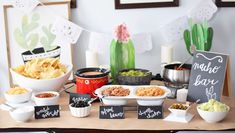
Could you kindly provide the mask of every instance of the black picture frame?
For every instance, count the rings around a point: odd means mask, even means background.
[[[235,7],[235,1],[235,0],[234,1],[234,2],[224,2],[221,0],[216,0],[215,2],[218,7]]]
[[[160,2],[156,0],[156,2],[146,3],[139,3],[123,4],[122,5],[121,0],[115,0],[115,9],[128,9],[143,8],[149,8],[164,7],[178,7],[179,5],[179,0],[172,0],[172,2]]]

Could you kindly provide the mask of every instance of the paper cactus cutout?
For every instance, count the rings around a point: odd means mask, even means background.
[[[43,47],[45,51],[46,52],[54,49],[58,46],[54,45],[52,45],[55,40],[56,36],[57,35],[54,35],[51,31],[52,25],[51,23],[48,27],[46,26],[42,26],[42,30],[45,35],[46,36],[43,36],[40,40],[40,42]]]
[[[213,28],[208,26],[208,22],[206,21],[205,21],[201,24],[202,23],[195,24],[191,21],[193,20],[191,18],[189,22],[190,25],[190,29],[186,29],[184,32],[184,39],[186,47],[190,55],[191,54],[192,56],[192,51],[190,50],[191,46],[191,45],[195,45],[196,49],[199,50],[206,51],[210,51],[212,45],[213,35]]]
[[[21,21],[22,21],[21,27],[20,28],[16,28],[14,32],[14,37],[19,46],[23,48],[24,49],[29,50],[32,54],[33,48],[34,50],[37,45],[39,40],[39,35],[37,33],[33,33],[34,30],[38,28],[39,24],[38,21],[40,18],[39,14],[36,13],[32,15],[31,20],[30,22],[29,19],[27,15],[23,16]]]

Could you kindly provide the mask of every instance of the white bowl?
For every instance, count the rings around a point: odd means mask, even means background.
[[[44,92],[40,92],[33,94],[33,99],[35,102],[37,106],[42,106],[53,105],[57,105],[58,103],[59,97],[59,93],[54,91],[42,91]],[[36,95],[41,94],[43,93],[51,93],[56,95],[57,96],[46,98],[40,98],[36,97]]]
[[[20,86],[26,88],[30,88],[34,91],[38,92],[43,91],[57,91],[61,89],[62,87],[66,82],[69,78],[71,74],[72,70],[72,65],[65,65],[67,68],[67,73],[59,77],[51,79],[35,79],[23,76],[20,74],[11,69],[10,70],[12,77],[14,82]]]
[[[187,109],[186,110],[176,109],[170,108],[173,106],[171,106],[167,109],[172,112],[171,113],[178,117],[185,117],[188,112],[188,111],[190,107],[191,106],[185,105],[183,106],[187,106]]]
[[[12,111],[9,111],[10,115],[15,121],[20,122],[25,122],[32,118],[32,117],[34,113],[34,107],[32,106],[24,106],[26,107],[21,107],[16,109]]]
[[[227,115],[230,109],[228,106],[228,111],[226,112],[211,112],[202,110],[199,108],[199,104],[197,107],[197,110],[199,114],[206,122],[211,123],[215,123],[223,120]]]
[[[90,106],[78,108],[74,107],[71,106],[71,104],[69,105],[70,111],[72,116],[82,118],[83,117],[87,117],[90,113],[91,108],[91,104],[88,105]]]
[[[21,94],[7,94],[7,90],[5,93],[4,91],[4,96],[7,101],[7,102],[16,104],[21,103],[22,103],[26,102],[30,100],[32,95],[32,90],[31,89],[27,89],[28,91],[28,92]]]

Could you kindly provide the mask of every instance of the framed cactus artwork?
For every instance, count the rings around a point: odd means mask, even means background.
[[[11,5],[3,5],[4,12],[6,47],[8,52],[7,55],[8,64],[8,68],[16,67],[25,63],[26,62],[35,58],[46,58],[51,57],[60,58],[60,61],[65,64],[72,64],[71,44],[60,44],[59,41],[57,43],[57,36],[51,32],[52,26],[57,16],[61,16],[69,19],[70,13],[70,1],[64,1],[62,2],[50,2],[44,3],[45,7],[40,5],[36,7],[34,11],[28,14],[24,14],[24,13],[16,9]]]

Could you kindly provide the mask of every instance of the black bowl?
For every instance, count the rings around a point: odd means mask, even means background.
[[[125,69],[120,71],[119,72],[117,78],[117,82],[121,85],[150,85],[151,80],[152,78],[152,74],[149,70],[141,69]],[[145,76],[124,76],[119,73],[126,72],[127,72],[131,70],[139,71],[147,73],[149,73]]]

